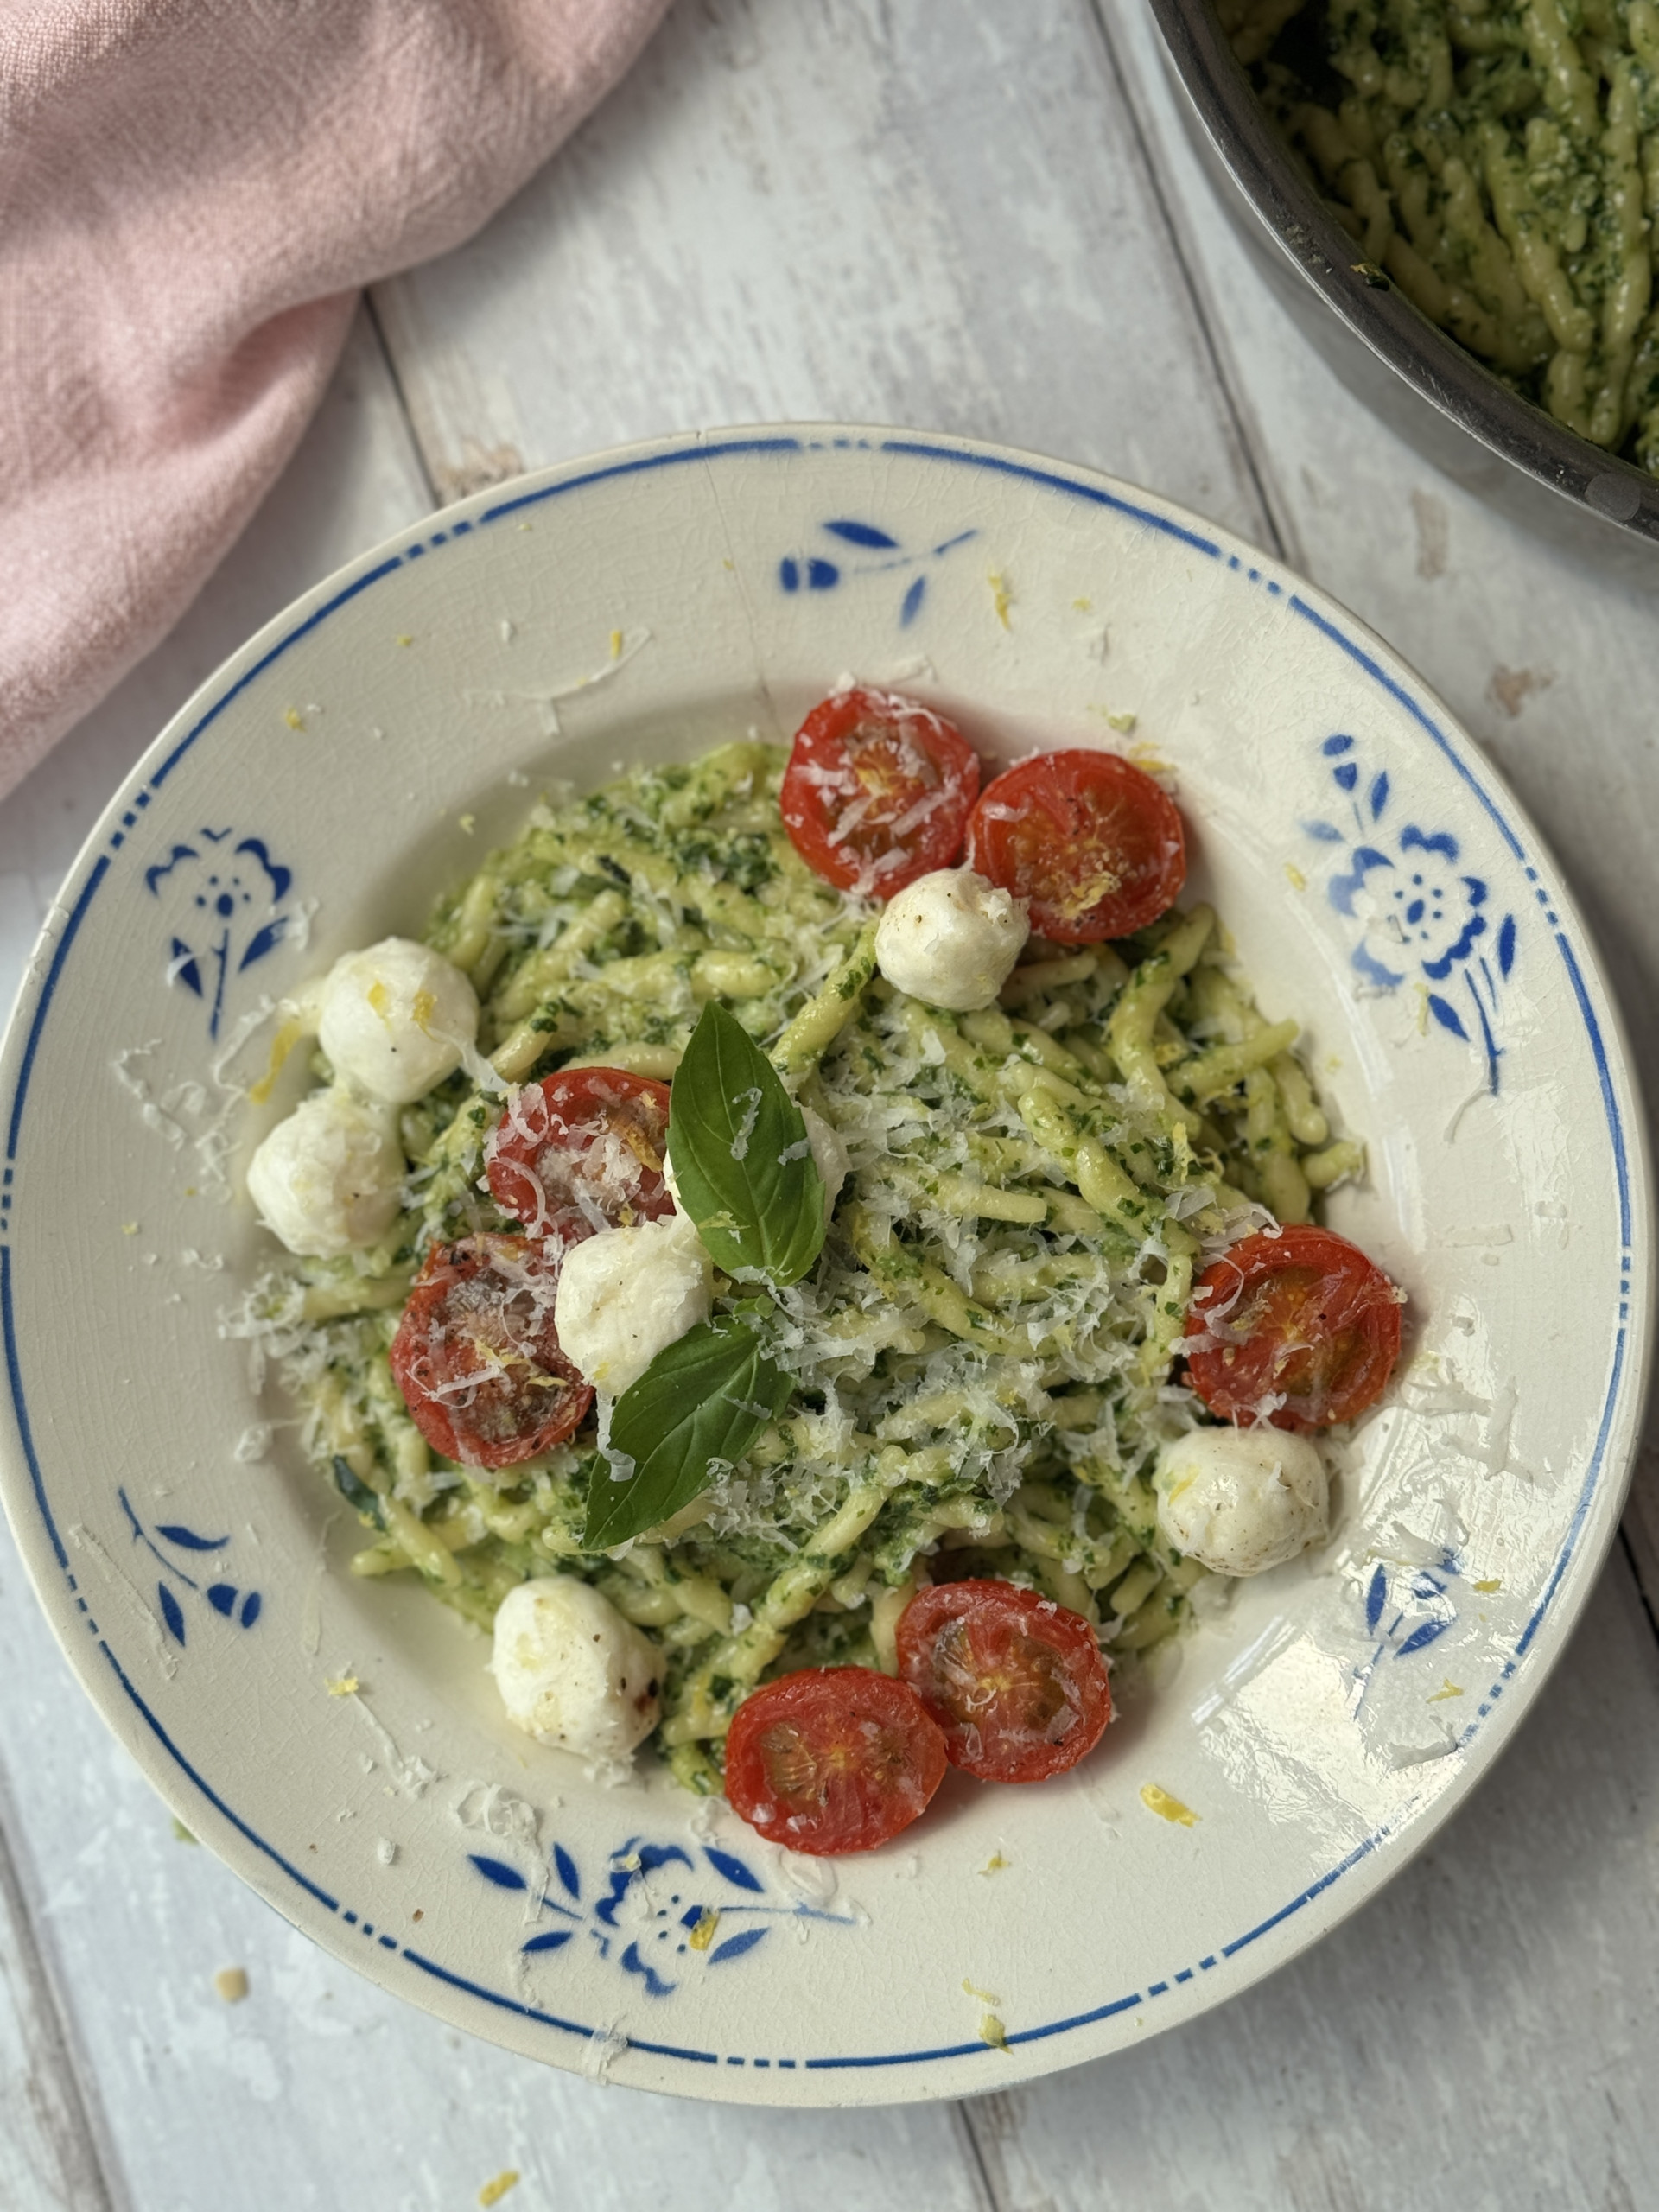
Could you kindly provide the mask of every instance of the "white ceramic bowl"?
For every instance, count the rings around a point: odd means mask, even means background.
[[[1411,674],[1338,607],[1208,524],[1092,474],[949,438],[786,428],[671,441],[552,470],[452,510],[318,587],[215,676],[134,772],[79,860],[41,941],[4,1052],[0,1293],[7,1370],[5,1498],[42,1601],[89,1694],[183,1821],[297,1925],[391,1990],[534,2057],[691,2095],[797,2103],[898,2100],[985,2090],[1106,2052],[1194,2015],[1292,1955],[1363,1902],[1441,1822],[1497,1756],[1561,1646],[1614,1529],[1643,1392],[1653,1262],[1648,1173],[1627,1061],[1595,955],[1535,832],[1489,765]],[[421,925],[438,887],[472,868],[550,774],[586,785],[620,762],[687,753],[750,725],[779,738],[845,670],[939,702],[988,753],[1103,741],[1122,715],[1177,772],[1201,891],[1220,905],[1268,1011],[1305,1019],[1312,1063],[1372,1166],[1331,1214],[1409,1288],[1408,1363],[1350,1450],[1328,1548],[1250,1585],[1187,1638],[1079,1770],[1023,1791],[950,1779],[925,1822],[883,1852],[841,1862],[791,1860],[654,1772],[608,1790],[503,1725],[476,1635],[417,1590],[347,1579],[357,1534],[218,1323],[274,1250],[239,1192],[240,1164],[305,1078],[253,1109],[238,1091],[265,1065],[257,1009],[346,948]],[[1147,1808],[1147,1784],[1192,1809],[1190,1827]],[[687,1942],[706,1905],[721,1916],[707,1948]]]

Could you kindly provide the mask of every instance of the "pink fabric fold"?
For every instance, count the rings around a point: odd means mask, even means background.
[[[664,11],[667,0],[38,0],[0,6],[0,794],[8,790],[176,621],[274,480],[318,403],[346,334],[359,288],[464,240],[536,170],[626,68]]]

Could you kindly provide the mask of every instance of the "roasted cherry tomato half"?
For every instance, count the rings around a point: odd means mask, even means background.
[[[1327,1229],[1305,1224],[1251,1236],[1235,1245],[1201,1274],[1188,1307],[1185,1350],[1189,1382],[1212,1412],[1236,1423],[1263,1421],[1299,1433],[1351,1420],[1381,1395],[1398,1357],[1401,1339],[1401,1294],[1388,1277],[1352,1243]]]
[[[560,1351],[554,1325],[559,1245],[513,1236],[486,1235],[433,1248],[416,1280],[390,1351],[391,1369],[415,1423],[433,1449],[462,1465],[494,1469],[516,1464],[547,1451],[575,1433],[592,1402],[594,1392]]]
[[[779,794],[782,819],[793,845],[812,868],[838,887],[887,898],[926,873],[951,865],[961,849],[965,825],[980,786],[978,759],[954,726],[923,706],[897,696],[857,688],[831,696],[811,711],[796,735]]]
[[[1171,798],[1149,775],[1117,754],[1072,748],[1037,755],[998,776],[981,796],[967,826],[967,863],[995,885],[1027,903],[1033,932],[1054,943],[1079,945],[1128,936],[1154,922],[1174,904],[1185,882],[1186,865],[1182,818]]]
[[[727,1740],[726,1793],[734,1810],[766,1838],[801,1853],[826,1855],[873,1849],[901,1832],[923,1813],[944,1777],[948,1764],[944,1735],[910,1688],[900,1681],[861,1666],[808,1669],[780,1677],[753,1692],[739,1707]]]
[[[950,1763],[984,1780],[1028,1783],[1068,1770],[1095,1747],[1112,1716],[1109,1675],[1093,1630],[1083,1618],[1039,1594],[997,1580],[971,1580],[941,1584],[918,1592],[900,1617],[896,1632],[899,1674],[942,1729]]]
[[[501,1209],[538,1237],[557,1233],[569,1243],[601,1228],[664,1217],[675,1209],[663,1174],[671,1092],[663,1083],[616,1069],[587,1068],[556,1073],[520,1090],[485,1145],[486,1172],[492,1193]]]

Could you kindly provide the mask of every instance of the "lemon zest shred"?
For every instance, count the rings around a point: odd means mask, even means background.
[[[1188,1827],[1195,1827],[1201,1817],[1179,1800],[1155,1783],[1148,1783],[1142,1785],[1140,1793],[1141,1802],[1149,1810],[1170,1823]]]

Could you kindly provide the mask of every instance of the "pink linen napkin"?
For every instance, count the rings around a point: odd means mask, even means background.
[[[177,620],[281,469],[321,396],[363,284],[457,245],[524,182],[626,69],[664,10],[664,0],[0,0],[0,794],[8,790]]]

